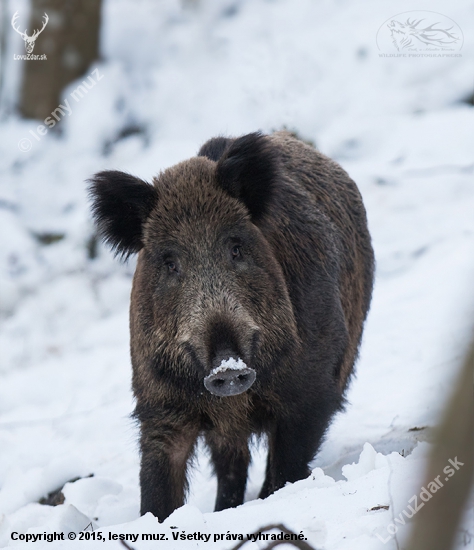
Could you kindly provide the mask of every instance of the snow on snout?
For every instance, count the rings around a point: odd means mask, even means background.
[[[210,374],[213,375],[226,371],[231,370],[242,370],[247,369],[247,365],[244,363],[242,359],[238,358],[237,360],[231,357],[231,358],[221,361],[220,365],[212,370]]]

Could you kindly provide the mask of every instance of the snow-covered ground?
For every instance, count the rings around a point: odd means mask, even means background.
[[[345,0],[200,0],[197,4],[175,0],[105,0],[102,44],[103,62],[91,68],[90,91],[77,102],[71,94],[79,82],[64,90],[63,132],[37,136],[38,121],[23,121],[9,111],[18,85],[19,61],[13,61],[13,53],[23,53],[23,41],[13,31],[7,36],[0,131],[0,295],[2,328],[0,338],[0,546],[30,547],[32,543],[12,540],[12,533],[81,532],[91,521],[107,539],[108,548],[121,548],[108,534],[140,534],[133,548],[148,548],[157,543],[142,541],[141,534],[162,533],[169,539],[158,543],[163,548],[232,548],[232,535],[256,533],[264,525],[280,521],[319,548],[361,550],[402,548],[408,529],[401,525],[412,496],[420,494],[429,436],[450,393],[474,321],[474,108],[464,100],[473,94],[474,8],[471,1],[367,1],[362,4]],[[295,130],[341,164],[359,185],[365,201],[377,259],[377,281],[356,376],[347,397],[349,404],[331,426],[310,478],[286,487],[264,501],[256,500],[263,478],[264,448],[256,445],[245,505],[212,514],[216,486],[204,449],[199,450],[187,504],[161,525],[150,515],[139,518],[137,428],[128,416],[133,409],[128,346],[128,307],[133,261],[120,265],[100,243],[95,250],[84,181],[96,171],[108,168],[128,171],[148,180],[164,168],[195,154],[201,144],[214,134],[237,135],[258,129],[268,131],[284,127]],[[389,17],[412,9],[436,11],[455,20],[465,34],[459,57],[380,57],[375,35]],[[104,547],[102,540],[35,542],[34,548]],[[65,504],[51,508],[37,502],[75,477],[84,478],[64,486]],[[472,501],[457,547],[473,547]],[[211,534],[210,541],[173,541],[172,532]],[[8,1],[7,20],[27,2]]]

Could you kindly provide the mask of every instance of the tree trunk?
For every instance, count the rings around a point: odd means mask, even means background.
[[[19,109],[25,118],[45,119],[59,105],[61,90],[68,84],[84,74],[91,63],[99,58],[99,36],[101,16],[101,0],[32,0],[32,11],[26,34],[31,36],[35,29],[42,29],[45,13],[50,20],[35,42],[33,55],[46,54],[47,60],[25,60]],[[19,23],[21,31],[26,27]]]

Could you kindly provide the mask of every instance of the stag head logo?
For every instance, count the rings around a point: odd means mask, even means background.
[[[376,41],[379,51],[384,53],[378,55],[390,57],[462,57],[459,52],[463,49],[464,37],[461,27],[449,17],[440,13],[426,10],[409,10],[392,16],[384,21],[377,31]],[[392,55],[394,51],[398,53]]]
[[[455,33],[451,32],[453,27],[446,29],[435,27],[440,23],[435,23],[431,25],[418,27],[423,20],[413,20],[407,19],[404,23],[394,20],[387,25],[390,30],[393,42],[397,50],[403,49],[420,43],[433,46],[441,47],[457,43],[460,39]]]
[[[36,40],[39,35],[44,29],[48,23],[49,19],[46,13],[44,14],[43,19],[43,27],[39,30],[35,30],[31,36],[28,36],[26,30],[23,32],[19,30],[16,25],[17,20],[19,16],[17,11],[14,13],[11,23],[13,28],[16,32],[20,34],[25,43],[25,48],[27,53],[30,54],[33,52]]]

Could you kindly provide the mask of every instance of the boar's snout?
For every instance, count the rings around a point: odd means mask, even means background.
[[[211,371],[204,379],[204,386],[211,393],[217,396],[223,397],[241,394],[249,389],[256,379],[256,371],[247,364],[253,362],[258,346],[259,336],[258,328],[251,322],[217,314],[210,322],[208,326],[208,360]]]
[[[204,379],[204,384],[207,390],[211,393],[218,396],[223,397],[241,394],[250,388],[254,382],[256,377],[255,371],[249,367],[245,367],[236,371],[237,370],[228,369],[217,372],[213,372]]]
[[[241,394],[250,388],[256,379],[256,374],[255,370],[249,367],[237,356],[229,350],[216,355],[213,361],[213,369],[209,375],[204,380],[204,384],[207,390],[211,393],[218,396],[223,397]]]

